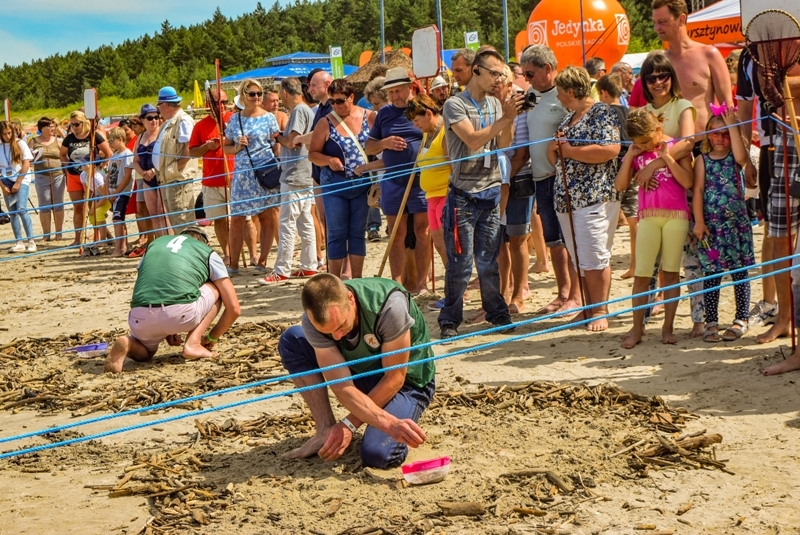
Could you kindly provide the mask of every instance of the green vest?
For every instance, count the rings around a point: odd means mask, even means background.
[[[362,278],[344,281],[345,285],[352,291],[358,304],[359,340],[354,348],[343,338],[335,342],[345,360],[349,362],[369,356],[383,353],[382,346],[383,342],[375,332],[377,318],[391,293],[398,291],[403,292],[408,300],[409,314],[415,322],[411,329],[411,348],[430,341],[428,330],[423,314],[408,293],[398,284],[392,280],[380,278]],[[435,367],[432,361],[416,365],[409,365],[406,369],[406,382],[423,389],[435,376]],[[383,368],[381,358],[363,363],[349,366],[355,374]],[[434,356],[430,346],[423,349],[410,350],[409,363]]]
[[[187,234],[175,236],[162,236],[149,245],[139,268],[131,302],[131,308],[153,305],[167,305],[192,303],[200,297],[200,287],[209,280],[209,271],[208,262],[212,249]]]

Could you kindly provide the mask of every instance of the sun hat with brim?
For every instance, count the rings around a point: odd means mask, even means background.
[[[153,113],[157,114],[159,113],[156,107],[149,103],[145,103],[147,104],[142,105],[140,109],[140,112],[139,117],[142,118],[146,117],[149,114]]]
[[[158,103],[177,103],[182,101],[182,97],[178,95],[176,91],[173,87],[169,86],[165,86],[159,90],[158,97]]]
[[[433,80],[431,85],[431,89],[435,89],[439,87],[447,86],[448,84],[447,83],[442,76],[436,76]]]
[[[387,89],[404,85],[409,85],[412,81],[409,77],[407,70],[403,67],[395,67],[388,70],[385,77],[385,82],[382,89]]]
[[[193,233],[197,234],[201,236],[205,239],[206,245],[209,241],[208,236],[204,229],[198,225],[193,224],[186,227],[181,230],[181,234],[189,233]]]

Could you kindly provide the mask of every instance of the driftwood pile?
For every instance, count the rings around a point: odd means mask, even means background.
[[[76,417],[99,411],[118,412],[198,395],[203,393],[286,375],[277,353],[277,342],[285,327],[268,322],[236,324],[216,349],[220,354],[219,358],[193,362],[191,371],[201,377],[189,382],[180,382],[171,377],[167,379],[162,375],[154,377],[150,368],[106,380],[89,390],[82,390],[80,382],[81,377],[71,364],[65,365],[62,355],[70,355],[72,359],[88,360],[79,354],[63,353],[66,348],[105,341],[111,343],[122,331],[102,332],[98,331],[54,338],[34,338],[16,341],[0,346],[0,364],[10,364],[0,367],[0,410],[36,409],[45,414],[69,410]],[[174,406],[192,410],[202,407],[200,400]],[[47,359],[61,359],[61,367],[47,366]],[[253,393],[263,393],[272,384],[254,388]],[[104,357],[93,356],[89,359],[101,362]]]

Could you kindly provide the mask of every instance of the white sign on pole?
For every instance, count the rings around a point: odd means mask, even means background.
[[[747,27],[755,16],[767,10],[777,10],[785,12],[797,18],[800,18],[800,4],[795,0],[761,0],[757,1],[751,0],[741,0],[740,4],[741,24],[741,31],[743,34],[747,31]]]
[[[473,50],[477,50],[480,46],[479,38],[477,31],[472,31],[468,32],[465,32],[465,47]]]
[[[421,28],[415,30],[412,36],[412,71],[416,78],[429,78],[437,76],[440,71],[440,57],[441,59],[439,29],[434,25]]]
[[[85,114],[86,118],[90,120],[94,120],[98,118],[97,100],[97,93],[95,88],[90,88],[85,90],[84,95],[84,104]]]

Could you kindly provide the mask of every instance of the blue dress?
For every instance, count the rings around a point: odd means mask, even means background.
[[[252,166],[261,167],[276,159],[271,149],[275,134],[279,132],[279,126],[273,114],[268,112],[263,115],[248,117],[241,116],[237,113],[232,115],[225,130],[225,136],[235,142],[240,136],[244,135],[248,136],[250,157],[245,149],[239,151],[235,156],[235,169],[231,186],[231,201],[230,214],[240,216],[257,215],[271,206],[279,204],[280,200],[280,188],[269,190],[263,189],[255,177]]]

